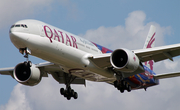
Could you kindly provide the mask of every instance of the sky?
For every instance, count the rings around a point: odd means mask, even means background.
[[[0,68],[13,67],[19,63],[25,61],[25,59],[14,46],[9,39],[9,29],[11,25],[20,20],[25,19],[34,19],[42,21],[97,43],[113,50],[120,48],[135,49],[140,49],[143,47],[150,25],[154,25],[156,28],[156,46],[159,46],[175,44],[180,42],[179,34],[180,26],[180,13],[179,0],[172,1],[168,0],[115,0],[71,0],[16,0],[16,2],[9,0],[1,0],[0,3]],[[180,95],[179,97],[180,89],[180,77],[160,80],[160,85],[148,88],[147,91],[141,90],[136,90],[129,93],[127,92],[122,94],[111,85],[104,83],[99,83],[87,81],[86,87],[79,85],[72,85],[73,89],[78,92],[79,98],[76,100],[67,101],[64,97],[59,94],[59,89],[66,86],[59,84],[53,79],[51,75],[47,78],[43,78],[38,85],[31,87],[19,84],[10,76],[0,75],[0,110],[37,110],[41,109],[46,110],[52,109],[57,110],[61,109],[66,110],[72,109],[76,110],[83,109],[92,110],[101,109],[105,110],[114,109],[120,109],[127,110],[132,109],[137,110],[141,109],[152,110],[150,109],[159,110],[159,109],[168,110],[179,109]],[[167,60],[155,63],[154,70],[157,74],[180,71],[179,67],[180,65],[180,58],[174,58],[174,62]],[[30,56],[30,60],[34,63],[44,62],[43,60]]]

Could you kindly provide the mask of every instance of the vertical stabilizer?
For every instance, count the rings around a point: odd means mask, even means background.
[[[155,46],[155,38],[156,30],[155,26],[151,25],[150,29],[148,34],[144,45],[144,49],[147,48],[151,48]]]
[[[151,25],[150,29],[148,34],[144,45],[144,49],[149,48],[153,48],[155,45],[155,38],[156,30],[155,26]],[[151,69],[152,71],[153,69],[153,64],[154,64],[153,60],[151,60],[146,62],[145,61],[145,65]]]

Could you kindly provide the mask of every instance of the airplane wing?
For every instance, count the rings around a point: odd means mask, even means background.
[[[180,72],[175,72],[173,73],[168,73],[162,74],[158,74],[153,77],[156,79],[160,79],[169,78],[176,77],[180,76]]]
[[[39,68],[40,71],[43,75],[43,77],[48,77],[48,74],[53,74],[53,76],[56,76],[56,80],[60,83],[63,84],[65,83],[64,79],[64,75],[65,73],[61,70],[60,66],[50,62],[44,62],[46,63],[42,63],[36,64],[36,68]],[[14,79],[13,74],[14,67],[9,67],[11,68],[0,68],[0,74],[3,75],[11,75]],[[72,83],[70,84],[81,84],[85,85],[85,79],[84,79],[77,77],[74,76],[74,79]]]
[[[180,44],[173,44],[175,45],[170,45],[158,47],[145,49],[135,50],[134,49],[134,53],[139,57],[139,59],[143,62],[151,60],[154,60],[156,62],[167,59],[171,59],[169,60],[173,61],[173,57],[180,55]]]
[[[3,75],[11,75],[12,77],[13,73],[14,67],[9,67],[11,68],[0,68],[0,74]]]
[[[156,62],[161,61],[167,59],[171,59],[169,60],[173,61],[173,57],[175,57],[179,55],[180,55],[180,44],[173,44],[175,45],[170,45],[157,47],[145,49],[133,50],[133,52],[137,55],[141,62],[145,62],[150,60],[154,60]],[[107,53],[109,54],[105,54],[95,55],[91,58],[90,58],[93,63],[97,65],[97,66],[102,68],[111,67],[110,59],[111,53]]]

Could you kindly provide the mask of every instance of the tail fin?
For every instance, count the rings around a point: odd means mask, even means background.
[[[155,46],[155,38],[156,30],[155,26],[151,25],[150,29],[148,34],[144,45],[144,49],[149,48],[151,48]],[[152,71],[153,69],[153,62],[154,64],[153,60],[151,60],[146,62],[145,61],[145,65],[151,69]]]
[[[147,48],[151,48],[155,46],[155,38],[156,30],[155,26],[151,25],[150,29],[148,34],[144,45],[144,49]]]

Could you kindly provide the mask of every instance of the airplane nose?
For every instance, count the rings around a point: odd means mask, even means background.
[[[9,31],[9,35],[10,39],[14,41],[15,40],[25,39],[23,38],[25,37],[19,34],[23,33],[26,33],[27,25],[23,24],[18,24],[20,23],[16,24],[15,24],[10,27]]]
[[[9,31],[9,36],[11,41],[18,49],[25,46],[25,44],[24,44],[26,39],[25,38],[22,34],[23,33],[19,32],[15,29],[11,28]]]
[[[9,35],[12,31],[12,28],[16,25],[12,25],[10,29],[9,30]]]

